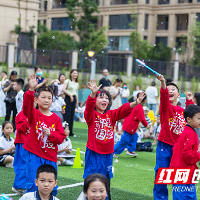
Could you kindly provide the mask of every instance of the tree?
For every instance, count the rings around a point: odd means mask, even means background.
[[[65,51],[69,50],[76,49],[76,42],[73,37],[72,37],[68,34],[62,33],[64,32],[54,31],[47,31],[42,33],[38,36],[37,43],[37,48],[40,49],[56,50]]]
[[[104,32],[105,31],[105,27],[101,27],[98,31],[97,28],[97,16],[94,16],[95,13],[99,13],[98,6],[96,0],[82,0],[81,2],[78,0],[67,0],[66,6],[67,8],[67,13],[69,17],[71,20],[71,24],[72,30],[76,33],[79,38],[78,47],[80,49],[84,52],[87,52],[87,50],[93,50],[96,52],[100,52],[107,44],[107,40],[106,36]]]

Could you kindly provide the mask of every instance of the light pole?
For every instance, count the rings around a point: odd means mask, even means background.
[[[95,52],[91,50],[92,51],[89,51],[87,52],[89,57],[91,58],[90,61],[91,68],[90,79],[93,80],[95,79],[96,63],[93,59],[93,57],[95,53]]]

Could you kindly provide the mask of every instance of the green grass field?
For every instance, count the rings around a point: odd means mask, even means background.
[[[113,162],[114,170],[114,176],[111,182],[111,193],[112,199],[117,200],[130,200],[134,199],[139,200],[153,200],[154,171],[155,164],[156,158],[155,150],[152,152],[138,152],[138,158],[133,158],[127,155],[123,152],[118,158],[118,163]],[[82,179],[84,169],[75,169],[71,167],[67,166],[58,166],[58,186],[63,186],[81,182],[83,181],[83,177]],[[75,122],[74,125],[74,131],[77,136],[76,138],[70,138],[74,149],[80,148],[80,150],[85,152],[86,145],[87,139],[87,126],[85,123]],[[3,167],[0,167],[0,193],[11,194],[13,193],[11,189],[14,179],[14,171],[15,170]],[[58,191],[57,197],[62,200],[76,200],[82,190],[82,186],[77,186],[75,187],[62,189]],[[169,200],[172,199],[171,190],[171,185],[169,185]],[[13,196],[13,200],[19,199],[20,196]],[[200,195],[197,189],[197,198],[200,199]],[[84,162],[84,156],[82,153],[81,157]],[[113,161],[116,161],[115,157]],[[197,187],[200,185],[198,183]],[[1,125],[1,118],[0,123]]]

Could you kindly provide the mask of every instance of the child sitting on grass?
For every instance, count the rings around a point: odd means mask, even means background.
[[[35,184],[36,169],[40,166],[44,164],[49,164],[53,166],[57,169],[57,155],[58,145],[62,143],[66,136],[63,129],[60,118],[56,114],[49,111],[49,109],[52,103],[53,92],[48,86],[44,86],[40,87],[35,91],[38,85],[37,76],[33,74],[29,78],[29,83],[30,89],[26,92],[24,96],[23,113],[27,117],[31,127],[30,132],[23,146],[28,152],[27,154],[26,169],[26,192],[33,192],[37,190],[37,186]],[[35,100],[38,105],[40,109],[35,109],[33,106]],[[54,188],[53,193],[55,196],[57,192],[57,188]],[[34,98],[34,92],[36,93]]]
[[[38,190],[34,192],[30,192],[23,195],[19,200],[59,200],[59,199],[53,196],[52,193],[54,187],[56,187],[57,183],[57,172],[55,168],[51,165],[46,164],[42,165],[37,169],[35,183],[38,187]]]
[[[15,152],[15,150],[14,139],[9,136],[13,133],[14,129],[13,123],[9,121],[4,121],[2,125],[2,131],[3,135],[0,138],[0,166],[13,167],[13,162],[14,158],[13,156]]]
[[[195,132],[195,128],[200,128],[200,107],[196,105],[189,105],[184,111],[184,116],[187,123],[177,143],[174,145],[173,150],[173,155],[172,155],[170,167],[175,168],[180,168],[184,169],[189,168],[198,169],[197,163],[200,159],[199,146],[199,142],[197,133]],[[180,184],[182,185],[175,184],[174,186],[182,188],[192,188],[194,189],[187,190],[183,189],[179,190],[173,190],[172,195],[173,193],[173,199],[176,200],[190,199],[190,200],[194,199],[195,200],[197,199],[196,195],[196,191],[195,184]]]
[[[62,144],[58,145],[58,150],[57,154],[58,152],[57,158],[58,162],[56,163],[59,165],[65,165],[72,166],[74,163],[74,159],[75,155],[68,155],[72,153],[71,152],[72,146],[71,141],[68,137],[70,132],[69,129],[69,124],[67,122],[63,122],[63,125],[62,123],[66,136],[66,137],[63,142]]]

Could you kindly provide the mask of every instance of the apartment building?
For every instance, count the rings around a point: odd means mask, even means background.
[[[21,19],[22,35],[21,43],[22,45],[24,40],[25,42],[25,38],[27,38],[27,32],[31,29],[28,27],[32,26],[35,26],[34,32],[37,33],[38,14],[39,8],[39,0],[20,0],[20,7],[18,4],[19,0],[0,0],[0,45],[4,45],[7,43],[15,43],[16,47],[17,45],[17,37],[18,37],[14,32],[15,27],[19,22],[18,23],[19,15],[19,11],[21,15]],[[35,41],[34,47],[36,47],[36,38]],[[25,43],[24,43],[25,46],[27,44]]]
[[[137,31],[139,31],[144,40],[148,40],[151,44],[155,45],[161,42],[166,46],[172,47],[174,48],[176,43],[178,43],[182,34],[188,35],[190,25],[196,21],[200,21],[200,0],[132,0],[132,5],[128,4],[128,0],[95,0],[99,6],[100,13],[97,13],[98,19],[97,23],[98,27],[107,26],[106,33],[108,40],[108,47],[109,53],[126,54],[131,52],[129,44],[129,39],[130,33],[135,30],[129,25],[132,20],[131,16],[132,12],[130,7],[134,5],[135,12],[138,16],[138,20]],[[66,12],[66,8],[65,4],[68,0],[41,0],[39,16],[38,19],[41,24],[45,24],[51,30],[60,30],[69,33],[77,39],[76,34],[71,29],[70,20]]]

